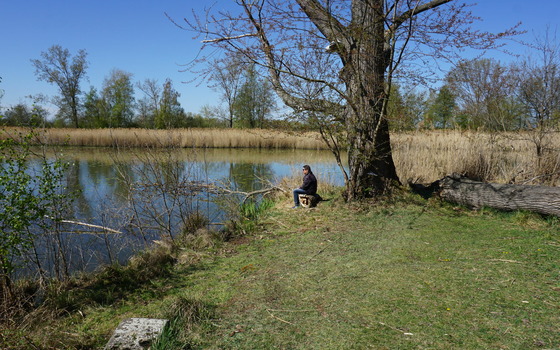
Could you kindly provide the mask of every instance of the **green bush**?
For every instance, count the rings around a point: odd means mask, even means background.
[[[61,185],[66,166],[60,159],[50,161],[43,155],[34,154],[30,146],[35,133],[31,132],[26,135],[20,135],[18,140],[10,139],[0,140],[0,274],[3,286],[9,285],[10,276],[22,261],[25,251],[31,247],[38,228],[48,229],[49,221],[52,226],[52,219],[59,220],[59,212],[54,207],[61,208],[61,203],[72,196],[61,191]],[[40,164],[40,171],[33,170],[30,162],[34,157]],[[45,220],[48,216],[49,220]]]

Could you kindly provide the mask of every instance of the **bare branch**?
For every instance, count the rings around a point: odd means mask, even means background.
[[[277,64],[273,51],[274,50],[266,34],[260,21],[256,19],[251,10],[251,6],[247,4],[245,0],[241,1],[250,22],[256,30],[264,53],[267,61],[267,66],[271,79],[273,87],[285,104],[298,111],[301,110],[328,111],[335,111],[341,109],[340,105],[324,100],[301,98],[295,96],[288,93],[282,86],[280,73],[284,72],[279,67],[281,63]],[[293,76],[294,76],[294,72],[286,72]],[[313,81],[309,78],[304,78],[308,81]],[[299,78],[303,78],[300,74]]]
[[[247,33],[249,34],[244,34],[236,36],[228,37],[224,37],[213,39],[202,40],[201,42],[204,43],[218,43],[223,41],[227,41],[244,38],[247,37],[255,37],[258,35],[255,33]]]
[[[393,34],[400,25],[411,18],[421,13],[442,5],[453,0],[433,0],[429,2],[418,6],[416,6],[403,13],[398,17],[395,20],[389,29],[389,30]]]
[[[84,222],[69,220],[58,220],[62,223],[65,223],[77,225],[92,228],[101,229],[101,230],[109,232],[118,234],[122,234],[122,232],[114,229],[109,228],[104,226],[86,223]],[[56,219],[51,217],[45,216],[50,219],[54,220]]]
[[[329,10],[324,7],[318,0],[296,0],[302,10],[309,18],[324,36],[330,41],[335,41],[340,40],[346,28],[337,20],[332,15]]]

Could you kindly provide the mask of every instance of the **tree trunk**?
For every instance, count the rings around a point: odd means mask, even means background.
[[[371,197],[382,194],[393,185],[400,184],[396,171],[391,151],[390,139],[387,120],[379,115],[371,112],[367,117],[356,117],[363,126],[352,126],[352,120],[347,124],[348,140],[349,144],[348,161],[350,169],[349,182],[347,188],[347,200],[352,200],[367,197]]]
[[[76,95],[72,95],[74,96],[71,96],[70,104],[71,114],[71,118],[75,128],[79,128],[79,120],[77,104],[78,104]]]
[[[347,107],[346,124],[349,145],[348,160],[350,171],[350,176],[347,188],[347,200],[351,200],[379,195],[386,191],[393,184],[399,182],[392,156],[388,122],[385,115],[387,97],[385,90],[387,82],[385,76],[389,61],[388,52],[385,47],[384,32],[383,0],[353,1],[352,8],[353,47],[346,56],[346,63],[340,77],[345,81],[350,100]]]
[[[502,184],[494,184],[478,182],[456,175],[452,175],[439,180],[440,197],[443,199],[450,202],[467,206],[473,208],[489,207],[501,210],[511,211],[516,210],[525,210],[547,215],[560,216],[560,187]]]

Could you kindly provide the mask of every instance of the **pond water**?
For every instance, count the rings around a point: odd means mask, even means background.
[[[301,168],[303,164],[309,164],[320,181],[325,181],[338,185],[343,185],[343,177],[331,153],[327,151],[293,150],[215,149],[191,149],[146,151],[142,150],[119,150],[92,148],[69,148],[63,150],[63,158],[70,162],[69,177],[69,189],[78,191],[75,216],[80,219],[86,219],[99,224],[101,210],[108,202],[114,205],[125,204],[130,198],[129,185],[123,178],[135,183],[145,181],[163,182],[166,180],[153,178],[167,175],[173,177],[173,181],[228,184],[233,190],[248,192],[260,189],[267,183],[277,184],[283,177],[302,176]],[[163,164],[172,168],[169,169],[158,168]]]
[[[309,164],[319,180],[343,186],[343,177],[331,153],[327,151],[299,150],[211,149],[158,149],[154,150],[136,149],[121,150],[98,148],[64,148],[55,154],[70,163],[67,174],[67,191],[75,193],[75,200],[65,215],[65,219],[91,225],[103,226],[121,232],[117,234],[82,224],[58,223],[56,234],[39,235],[36,244],[34,263],[22,270],[27,276],[39,267],[51,275],[59,275],[73,271],[91,270],[103,263],[124,262],[130,255],[164,236],[175,238],[181,233],[183,220],[194,212],[206,215],[212,224],[221,223],[227,219],[222,206],[216,204],[218,196],[212,191],[207,191],[207,185],[215,185],[237,191],[251,192],[279,182],[284,177],[300,177],[302,164]]]

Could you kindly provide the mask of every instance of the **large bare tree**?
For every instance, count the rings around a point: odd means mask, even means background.
[[[256,63],[267,73],[274,88],[284,103],[298,112],[322,116],[326,120],[344,127],[348,150],[349,174],[345,172],[347,200],[380,195],[399,182],[392,156],[388,123],[386,112],[393,78],[418,78],[427,76],[419,73],[433,73],[434,65],[454,57],[457,48],[470,47],[483,50],[495,47],[496,40],[516,34],[514,28],[498,34],[483,33],[470,27],[475,18],[464,3],[453,0],[236,0],[237,9],[221,10],[209,9],[186,20],[189,29],[202,34],[204,46],[242,53],[246,59]]]

